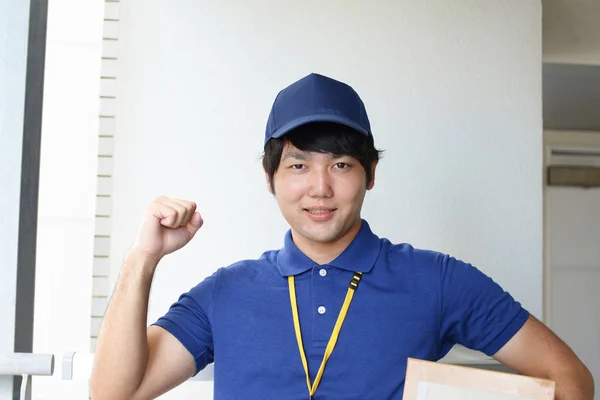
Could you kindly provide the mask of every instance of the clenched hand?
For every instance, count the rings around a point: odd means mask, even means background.
[[[158,261],[163,257],[182,248],[192,239],[203,223],[201,216],[196,210],[196,204],[190,201],[160,196],[150,203],[146,210],[138,235],[133,247],[132,251],[145,257]]]

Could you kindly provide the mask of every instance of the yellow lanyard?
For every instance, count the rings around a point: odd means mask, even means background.
[[[313,385],[311,385],[307,361],[304,350],[303,345],[298,314],[298,310],[295,289],[295,280],[293,275],[288,277],[290,299],[296,336],[299,350],[302,362],[306,375],[306,381],[309,393],[311,397],[315,394],[320,382],[327,362],[335,346],[343,323],[347,313],[355,291],[362,276],[362,272],[356,272],[350,282],[346,296],[325,351],[324,356]]]

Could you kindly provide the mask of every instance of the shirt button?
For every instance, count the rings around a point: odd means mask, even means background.
[[[324,306],[320,306],[318,309],[318,313],[320,314],[324,314],[326,312],[326,308]]]
[[[320,269],[319,273],[320,275],[320,276],[324,277],[328,274],[327,273],[326,269]]]

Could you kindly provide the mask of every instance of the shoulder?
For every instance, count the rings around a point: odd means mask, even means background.
[[[393,244],[388,239],[382,239],[381,255],[384,261],[390,265],[399,266],[413,270],[424,272],[441,272],[443,268],[452,257],[447,254],[441,252],[428,249],[417,248],[408,243]]]
[[[238,261],[225,267],[221,267],[205,278],[184,295],[190,297],[202,306],[212,304],[215,300],[215,296],[221,297],[223,293],[242,292],[247,288],[256,285],[251,285],[259,281],[263,282],[267,279],[273,279],[276,271],[276,257],[277,251],[267,251],[261,255],[258,259],[248,259]]]
[[[277,272],[276,261],[279,250],[271,250],[264,252],[258,259],[247,259],[238,261],[228,266],[221,268],[215,272],[215,277],[219,286],[221,286],[241,281],[246,282],[250,282],[271,277]]]
[[[471,264],[461,260],[448,253],[429,249],[417,248],[407,243],[393,244],[386,239],[382,239],[382,251],[379,262],[390,274],[397,275],[403,279],[410,279],[414,281],[434,283],[452,282],[454,287],[461,287],[474,282],[478,284],[488,277]]]

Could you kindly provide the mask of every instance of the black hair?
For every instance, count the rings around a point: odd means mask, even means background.
[[[270,139],[265,146],[262,162],[263,167],[267,174],[272,192],[275,193],[274,182],[274,176],[279,167],[283,150],[288,142],[302,151],[324,153],[336,156],[350,156],[357,159],[363,167],[366,173],[366,180],[367,184],[371,181],[372,167],[373,162],[378,161],[383,151],[375,149],[373,137],[368,137],[355,130],[344,125],[328,122],[315,122],[303,125],[289,132],[282,137]]]

